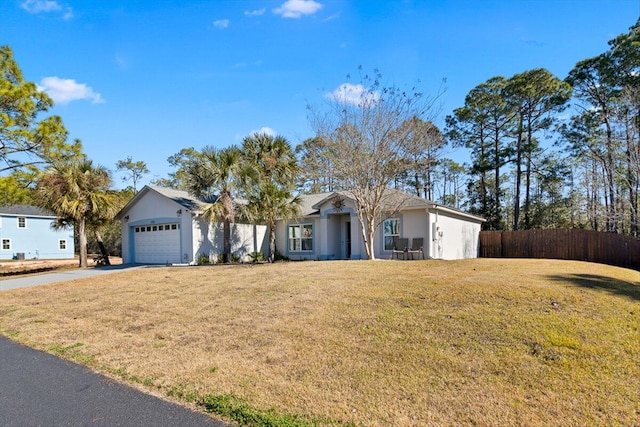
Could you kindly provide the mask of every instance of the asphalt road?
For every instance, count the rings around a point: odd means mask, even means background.
[[[228,425],[214,420],[206,415],[144,393],[104,376],[95,373],[84,367],[36,350],[15,343],[0,335],[0,426],[16,426],[195,426],[224,427]]]
[[[137,427],[190,426],[229,427],[226,423],[214,420],[208,416],[142,392],[112,379],[95,373],[84,367],[46,353],[25,347],[0,335],[0,426],[6,427],[39,426],[133,426]],[[127,266],[110,268],[75,270],[0,281],[0,290],[38,285],[95,276],[137,267]]]

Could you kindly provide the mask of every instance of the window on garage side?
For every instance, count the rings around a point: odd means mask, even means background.
[[[313,224],[301,224],[299,225],[290,225],[288,234],[289,238],[289,251],[313,251]]]
[[[18,217],[17,220],[17,224],[18,228],[27,228],[27,222],[26,217]]]
[[[59,250],[61,250],[63,251],[67,249],[67,241],[64,239],[60,239],[59,242]]]
[[[6,239],[2,239],[2,250],[11,250],[11,239],[5,238]]]
[[[397,241],[400,235],[400,222],[398,218],[391,218],[384,221],[383,227],[384,249],[385,251],[389,251],[393,250],[397,243]]]

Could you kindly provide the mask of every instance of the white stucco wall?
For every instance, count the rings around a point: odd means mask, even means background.
[[[203,254],[212,262],[217,262],[219,255],[223,253],[224,248],[223,223],[212,223],[201,218],[194,218],[192,232],[194,237],[192,251],[194,255],[194,261],[198,262],[200,255]],[[253,252],[262,252],[266,259],[267,251],[268,253],[267,231],[267,227],[263,225],[254,225],[233,223],[231,231],[231,250],[233,254],[239,257],[241,261],[246,262],[250,261],[249,254]]]
[[[409,239],[407,240],[410,247],[414,238],[422,238],[423,242],[425,258],[427,256],[428,234],[427,230],[428,226],[427,215],[424,208],[401,211],[390,218],[398,218],[400,221],[400,237]],[[384,259],[388,259],[392,257],[392,251],[385,251],[383,236],[384,230],[382,224],[376,232],[375,249],[376,258]]]
[[[479,233],[481,229],[481,222],[453,212],[446,211],[442,209],[431,209],[429,215],[429,219],[431,224],[429,246],[429,256],[433,258],[449,260],[471,258],[476,258],[478,255]]]
[[[276,243],[279,251],[293,259],[315,259],[324,260],[347,259],[347,224],[350,224],[351,244],[350,259],[366,259],[366,253],[360,224],[353,203],[347,199],[344,206],[338,212],[329,201],[320,206],[319,217],[306,218],[286,223],[278,222]],[[414,238],[422,238],[425,258],[453,259],[472,258],[477,257],[478,245],[481,222],[479,218],[449,208],[432,206],[428,208],[418,207],[404,210],[391,217],[400,219],[400,237],[407,238],[410,246]],[[297,224],[314,223],[314,251],[305,253],[289,251],[287,235],[288,224]],[[377,259],[391,259],[393,252],[384,250],[383,228],[381,224],[374,236],[374,254]]]

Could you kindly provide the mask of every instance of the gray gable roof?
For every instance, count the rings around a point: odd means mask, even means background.
[[[174,201],[189,210],[196,211],[204,206],[206,202],[211,203],[215,201],[215,198],[209,201],[201,200],[186,191],[163,187],[153,186],[149,186],[149,188]]]
[[[461,215],[469,219],[476,221],[484,222],[485,219],[476,215],[470,214],[459,209],[447,206],[395,189],[386,189],[382,205],[389,204],[387,205],[394,208],[400,206],[400,211],[411,209],[442,209],[451,213]],[[339,196],[353,200],[353,196],[351,192],[347,191],[336,191],[328,193],[319,193],[300,196],[302,200],[302,216],[310,216],[319,214],[319,210],[322,205],[337,196]]]
[[[43,209],[39,207],[28,205],[11,205],[9,206],[0,206],[0,215],[23,216],[27,216],[50,217],[55,218],[56,216],[51,212],[47,210]]]
[[[207,199],[199,199],[193,195],[186,191],[163,187],[149,185],[145,185],[120,211],[114,218],[118,219],[122,218],[125,212],[149,191],[155,192],[173,201],[189,211],[197,212],[206,206],[206,204],[215,202],[216,198],[215,196]]]
[[[301,202],[300,209],[302,216],[310,216],[319,214],[319,209],[315,206],[320,202],[334,194],[336,194],[332,192],[327,193],[320,193],[300,195]]]

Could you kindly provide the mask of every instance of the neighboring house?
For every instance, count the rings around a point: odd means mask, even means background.
[[[291,259],[325,260],[344,259],[366,259],[366,254],[362,234],[354,203],[348,192],[334,192],[302,196],[301,217],[284,223],[280,221],[276,228],[276,246],[281,253]],[[425,258],[451,259],[474,258],[478,256],[479,231],[485,219],[414,196],[394,191],[395,197],[403,197],[402,208],[383,223],[377,230],[374,241],[375,258],[387,259],[391,258],[398,238],[408,238],[410,246],[413,238],[422,238]]]
[[[115,217],[121,220],[122,228],[122,255],[124,263],[167,264],[195,264],[203,257],[215,263],[223,250],[223,223],[211,223],[198,215],[206,203],[192,196],[188,192],[153,186],[145,186],[134,197]],[[267,226],[232,223],[232,254],[245,261],[249,260],[249,254],[256,252],[266,253],[268,242],[266,236]]]
[[[57,216],[37,207],[22,205],[0,206],[0,259],[6,260],[11,259],[72,259],[74,255],[74,231],[67,229],[53,230],[52,225]]]

